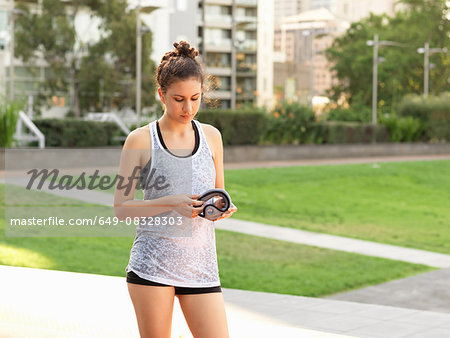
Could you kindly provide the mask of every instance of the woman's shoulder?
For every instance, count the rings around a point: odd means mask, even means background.
[[[127,137],[124,144],[124,148],[139,149],[147,149],[149,146],[151,141],[150,136],[149,129],[149,125],[145,125],[145,126],[137,128],[130,132]]]
[[[221,139],[221,134],[219,130],[215,127],[211,125],[205,123],[201,123],[199,122],[202,129],[206,136],[207,137],[211,138],[216,140]]]

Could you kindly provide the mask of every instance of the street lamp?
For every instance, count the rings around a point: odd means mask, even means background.
[[[14,51],[15,47],[14,32],[14,23],[15,15],[26,14],[26,12],[22,10],[12,7],[10,11],[10,60],[9,71],[10,83],[9,98],[11,102],[14,100]]]
[[[429,48],[429,42],[425,42],[424,48],[418,48],[417,51],[420,54],[424,54],[424,95],[426,99],[428,97],[429,87],[429,69],[431,68],[429,62],[429,56],[434,53],[446,53],[448,52],[447,48]]]
[[[313,105],[314,89],[314,61],[313,40],[318,36],[324,36],[328,34],[330,32],[325,28],[316,29],[312,28],[314,29],[306,30],[302,31],[302,35],[306,37],[310,36],[310,45],[309,43],[310,54],[309,61],[310,59],[309,90],[309,96],[308,100],[309,106],[311,109]]]
[[[403,47],[404,44],[392,41],[379,41],[378,33],[374,35],[374,40],[370,40],[366,41],[367,46],[374,46],[373,53],[373,77],[372,100],[372,124],[376,125],[377,121],[377,91],[378,63],[385,61],[384,57],[380,60],[378,56],[378,50],[379,46],[396,46]]]
[[[140,126],[141,103],[142,69],[142,36],[150,30],[146,26],[142,27],[140,15],[142,13],[150,13],[154,10],[160,7],[156,6],[152,6],[148,5],[144,6],[141,5],[141,1],[139,0],[138,4],[135,9],[136,9],[136,112],[137,128],[141,127]]]

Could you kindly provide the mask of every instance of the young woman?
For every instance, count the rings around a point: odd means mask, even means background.
[[[154,180],[143,188],[145,200],[134,200],[135,187],[130,191],[115,188],[115,214],[120,219],[139,217],[160,224],[159,232],[144,225],[139,224],[130,254],[130,260],[126,268],[128,289],[135,311],[141,337],[170,337],[174,299],[177,296],[187,323],[194,337],[229,337],[228,329],[218,270],[215,242],[214,223],[198,215],[202,212],[204,203],[197,200],[202,193],[213,188],[224,188],[223,157],[223,146],[220,132],[212,126],[193,120],[199,108],[202,97],[205,77],[197,58],[199,52],[184,41],[174,44],[174,50],[165,54],[156,72],[159,96],[165,108],[163,116],[158,120],[135,130],[127,137],[122,152],[119,173],[122,177],[132,177],[136,167],[146,168],[144,181]],[[161,220],[156,222],[161,215],[173,215],[174,209],[178,213],[189,217],[190,235],[165,235]],[[233,204],[219,219],[231,216],[237,209]],[[188,183],[191,193],[180,193],[179,186]]]

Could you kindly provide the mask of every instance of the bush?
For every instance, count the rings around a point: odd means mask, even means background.
[[[264,135],[264,140],[270,143],[283,144],[289,144],[310,143],[311,141],[308,135],[315,121],[315,114],[310,108],[300,105],[297,103],[284,103],[277,106],[272,113],[266,116],[265,130]]]
[[[348,108],[341,108],[331,109],[326,115],[326,120],[331,121],[336,121],[357,122],[368,123],[372,121],[372,116],[371,109],[366,106],[358,104],[354,104]]]
[[[321,121],[323,122],[316,123],[312,125],[308,134],[309,142],[321,144],[336,144],[359,143],[388,142],[388,130],[382,125],[373,125],[369,123],[346,122],[336,121]]]
[[[14,134],[16,130],[17,122],[19,117],[20,105],[17,103],[12,103],[0,102],[0,147],[6,148],[11,147],[14,140]]]
[[[386,117],[380,117],[380,123],[386,126],[386,127],[389,132],[389,141],[394,142],[412,142],[419,141],[424,139],[425,125],[418,118],[414,118],[410,116],[406,117],[397,117],[394,113]]]
[[[423,124],[424,130],[425,138],[432,141],[446,141],[450,140],[450,92],[441,94],[440,96],[432,96],[426,99],[422,96],[416,95],[409,95],[404,97],[399,106],[398,113],[398,117],[411,117],[419,120]]]
[[[69,118],[63,119],[58,119],[41,118],[32,120],[45,136],[46,140],[46,146],[65,147],[95,147],[115,145],[119,144],[113,140],[114,136],[119,135],[120,131],[119,127],[114,122],[107,122],[89,121]]]
[[[264,120],[265,116],[264,112],[260,110],[244,111],[222,110],[203,110],[198,112],[197,118],[200,122],[210,124],[216,127],[221,132],[224,146],[225,145],[258,144],[261,140],[264,128]]]

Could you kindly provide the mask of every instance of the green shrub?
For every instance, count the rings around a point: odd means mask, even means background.
[[[431,96],[426,99],[422,96],[416,95],[409,95],[404,97],[399,106],[398,113],[398,117],[411,117],[419,120],[423,124],[425,139],[432,141],[446,141],[450,140],[450,93],[446,92],[438,96]]]
[[[432,111],[430,115],[430,119],[426,133],[427,136],[430,141],[450,141],[450,111],[448,108],[445,110],[438,110]]]
[[[0,102],[0,147],[6,148],[11,147],[14,140],[14,134],[16,130],[17,123],[19,116],[20,106],[18,103],[14,103]]]
[[[264,138],[266,142],[278,144],[291,144],[308,143],[312,142],[308,134],[315,121],[315,113],[309,108],[296,103],[287,103],[285,102],[277,106],[271,114],[266,115]]]
[[[413,142],[423,140],[425,129],[425,125],[418,118],[414,118],[410,116],[406,117],[397,117],[394,113],[386,117],[380,117],[380,123],[386,126],[386,127],[389,132],[389,141],[394,142]]]
[[[312,125],[308,136],[311,143],[326,144],[370,143],[377,142],[388,142],[388,132],[384,125],[373,125],[369,123],[346,122],[336,121],[322,121]]]
[[[43,133],[46,139],[46,146],[63,147],[97,147],[121,144],[113,140],[114,136],[119,135],[120,131],[119,127],[114,122],[105,122],[89,121],[69,118],[63,119],[57,119],[41,118],[32,120]]]
[[[217,109],[215,110],[203,110],[198,112],[197,118],[200,122],[210,124],[216,127],[221,132],[224,146],[225,145],[258,144],[261,140],[264,128],[264,121],[265,115],[263,111],[257,109],[250,111],[244,111],[222,110]]]
[[[367,123],[371,122],[372,118],[372,114],[370,108],[366,106],[358,104],[354,104],[348,108],[341,108],[331,109],[326,115],[326,120],[330,121],[334,121],[359,122]]]

